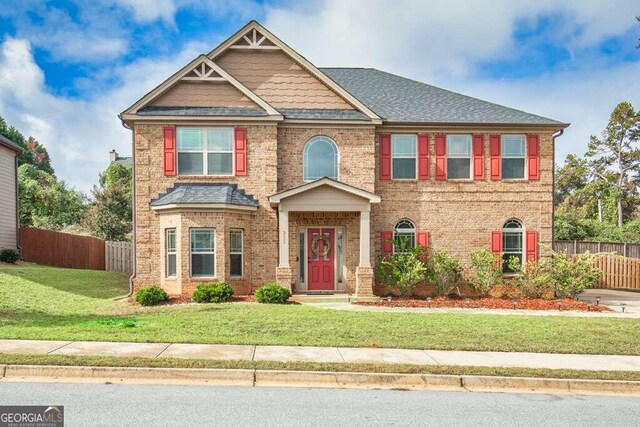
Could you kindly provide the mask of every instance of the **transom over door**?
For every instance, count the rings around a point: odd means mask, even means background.
[[[307,231],[307,242],[308,282],[308,291],[331,290],[335,290],[335,228],[309,228]]]

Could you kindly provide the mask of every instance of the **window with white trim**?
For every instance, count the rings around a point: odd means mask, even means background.
[[[524,228],[521,222],[516,219],[510,219],[504,224],[502,232],[503,246],[503,258],[502,269],[503,273],[514,273],[515,271],[509,267],[509,260],[514,257],[518,259],[520,264],[522,265],[524,259]]]
[[[233,159],[234,133],[232,128],[177,128],[177,169],[179,175],[233,175]]]
[[[209,228],[192,228],[190,231],[190,247],[191,277],[215,277],[215,229]]]
[[[235,277],[243,277],[243,230],[239,229],[231,229],[230,232],[230,247],[229,251],[230,257],[230,276]]]
[[[338,179],[339,159],[338,149],[336,143],[331,139],[325,136],[315,136],[306,143],[303,149],[303,181],[308,182],[313,181],[324,177],[328,177],[336,180]]]
[[[176,239],[176,231],[175,227],[170,229],[166,229],[165,235],[166,253],[166,277],[175,277],[177,274],[177,262]]]
[[[414,223],[407,219],[402,219],[397,222],[394,228],[394,252],[399,252],[408,251],[412,249],[416,246],[416,229]]]
[[[446,169],[447,175],[447,179],[471,179],[471,150],[472,144],[471,135],[447,135],[447,165]]]
[[[417,175],[417,135],[403,134],[391,134],[391,141],[392,173],[392,179],[416,179]]]
[[[526,139],[524,135],[501,135],[501,142],[502,164],[502,179],[525,179],[526,148]]]

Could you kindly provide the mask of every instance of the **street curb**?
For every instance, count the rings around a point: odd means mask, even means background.
[[[33,365],[5,365],[4,379],[11,380],[37,381],[42,380],[56,381],[107,382],[128,382],[164,384],[171,383],[198,383],[218,385],[254,386],[254,370],[248,369],[237,369],[233,370],[221,369],[158,368],[130,367],[89,367],[67,366]]]
[[[0,377],[4,381],[49,382],[133,383],[144,384],[189,384],[264,387],[360,388],[372,389],[421,390],[440,390],[482,392],[518,392],[611,395],[640,395],[640,381],[626,381],[484,376],[341,372],[294,371],[278,370],[178,368],[108,367],[62,366],[40,365],[0,365]]]

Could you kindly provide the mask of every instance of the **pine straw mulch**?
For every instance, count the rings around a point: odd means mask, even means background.
[[[407,308],[478,308],[482,309],[527,310],[572,311],[608,312],[613,310],[602,305],[597,305],[573,299],[565,298],[559,300],[533,299],[523,298],[515,300],[515,307],[514,301],[506,299],[488,297],[484,298],[463,299],[442,297],[440,296],[431,299],[431,300],[401,297],[392,297],[390,302],[386,298],[376,301],[359,301],[353,303],[358,305],[376,307]]]

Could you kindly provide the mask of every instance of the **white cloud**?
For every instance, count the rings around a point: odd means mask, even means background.
[[[137,22],[147,23],[160,20],[173,24],[174,15],[176,10],[176,3],[172,0],[117,0],[118,3],[131,9],[134,13],[134,17]]]
[[[114,70],[113,74],[123,81],[116,89],[94,95],[92,99],[84,100],[72,99],[51,94],[45,86],[43,73],[34,60],[30,43],[26,40],[7,38],[0,46],[0,110],[6,121],[20,130],[26,136],[33,136],[49,150],[57,176],[87,192],[97,180],[99,172],[108,166],[108,151],[114,148],[122,155],[131,155],[131,133],[121,126],[117,115],[144,94],[191,60],[200,52],[205,50],[204,46],[191,44],[173,57],[152,60],[144,59]]]

